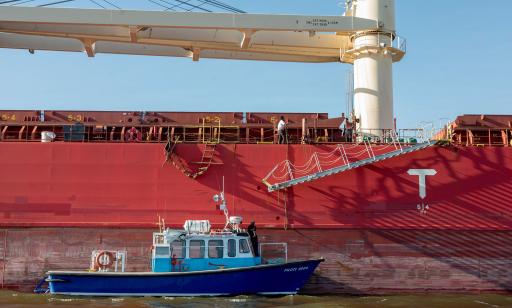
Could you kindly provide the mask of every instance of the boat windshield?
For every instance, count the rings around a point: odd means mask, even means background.
[[[228,257],[236,257],[236,240],[234,239],[229,239],[227,244],[228,246]]]
[[[251,252],[250,247],[247,240],[245,239],[240,239],[239,245],[240,244],[239,248],[239,252],[242,253],[249,253]]]

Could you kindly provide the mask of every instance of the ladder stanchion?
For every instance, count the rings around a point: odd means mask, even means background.
[[[312,155],[314,155],[315,161],[319,172],[322,172],[322,169],[318,158],[318,154],[316,152]]]
[[[336,149],[337,147],[337,149],[340,153],[340,157],[342,158],[344,166],[345,165],[347,164],[345,160],[345,156],[344,158],[343,152],[340,146],[341,145],[337,145]]]
[[[392,130],[390,130],[389,133],[389,138],[390,138],[393,145],[396,151],[397,150],[398,150],[396,134],[396,131]]]
[[[368,158],[371,158],[371,154],[368,148],[367,141],[363,139],[363,143],[365,147],[365,151],[366,150],[368,154]]]
[[[400,138],[399,134],[395,131],[395,135],[396,141],[397,141],[401,152],[403,152],[403,148],[400,142]]]
[[[375,161],[375,155],[371,146],[371,143],[368,141],[363,141],[365,145],[366,149],[368,153],[369,158],[373,158]]]
[[[290,164],[290,161],[288,160],[287,159],[286,164],[290,178],[291,179],[293,180],[294,179]]]
[[[346,163],[347,166],[350,167],[350,162],[347,154],[345,149],[343,145],[342,146],[343,153],[345,157]]]
[[[373,160],[376,160],[376,158],[372,147],[370,143],[369,146],[372,156]]]
[[[279,165],[278,163],[267,175],[263,180],[265,182],[267,182],[270,177],[271,176],[272,176],[274,172],[275,172]]]

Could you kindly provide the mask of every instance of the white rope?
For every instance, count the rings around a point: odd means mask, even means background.
[[[341,160],[341,157],[338,157],[338,158],[332,161],[328,162],[324,162],[320,165],[324,166],[326,165],[328,166],[333,165],[337,162]],[[344,165],[346,165],[345,163]]]
[[[379,147],[374,147],[373,150],[375,152],[379,152],[391,147],[393,146],[389,145],[385,145],[387,146]]]
[[[363,153],[369,153],[365,150],[367,149],[362,149],[361,151],[353,153],[349,152],[346,153],[347,156],[352,156],[357,157],[361,155]]]
[[[338,148],[336,148],[332,151],[327,153],[321,153],[317,152],[315,153],[319,156],[328,157],[336,154],[336,152],[340,152],[338,150]]]
[[[290,162],[290,167],[291,165],[293,169],[299,170],[303,168],[308,167],[310,165],[314,158],[314,153],[310,158],[305,164],[297,166]]]

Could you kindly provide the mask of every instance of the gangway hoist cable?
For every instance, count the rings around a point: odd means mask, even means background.
[[[35,1],[36,0],[25,0],[27,1],[19,2],[18,4],[18,2],[10,4],[9,6],[14,6],[23,4]]]
[[[120,10],[122,9],[122,8],[107,0],[101,0],[106,3],[107,3],[116,8]]]
[[[234,7],[222,2],[215,0],[202,0],[208,3],[212,6],[216,6],[216,7],[220,8],[236,13],[248,13],[244,11]]]
[[[190,7],[198,9],[203,11],[210,12],[212,12],[211,11],[204,8],[203,7],[192,4],[189,3],[189,1],[177,0],[172,0],[179,3],[181,3],[179,4],[190,6]],[[159,1],[166,2],[168,1],[161,0]]]
[[[45,4],[39,5],[36,6],[38,7],[45,7],[54,5],[59,4],[75,1],[76,0],[60,0],[62,1],[57,1]]]
[[[94,0],[89,0],[90,2],[104,9],[106,9],[106,7],[100,4]]]
[[[173,9],[177,7],[181,8],[180,5],[181,4],[176,4],[172,5],[169,9]],[[188,3],[193,0],[186,0],[183,2]],[[205,3],[204,1],[200,4],[198,5],[200,6],[204,3]]]
[[[189,3],[188,2],[188,1],[177,0],[173,0],[173,1],[178,3],[178,4],[170,2],[171,1],[161,0],[156,0],[160,2],[154,1],[154,0],[148,0],[148,1],[165,8],[167,10],[177,11],[173,7],[177,7],[182,9],[186,11],[191,11],[195,8],[200,10],[204,12],[210,12],[212,11],[206,9],[199,6],[193,5]],[[189,7],[190,8],[183,7],[183,5],[188,5]],[[166,3],[165,4],[165,5],[160,3],[159,4],[159,2]]]
[[[2,1],[1,0],[0,5],[10,3],[22,1],[23,0],[9,0],[7,1]]]

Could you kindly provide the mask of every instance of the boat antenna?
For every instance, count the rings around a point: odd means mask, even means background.
[[[215,194],[213,197],[214,202],[219,206],[219,209],[223,211],[226,221],[224,228],[224,230],[227,230],[229,225],[230,225],[228,208],[226,203],[224,190],[225,188],[224,183],[225,185],[225,179],[223,175],[222,180],[222,189],[220,193],[219,194]]]

